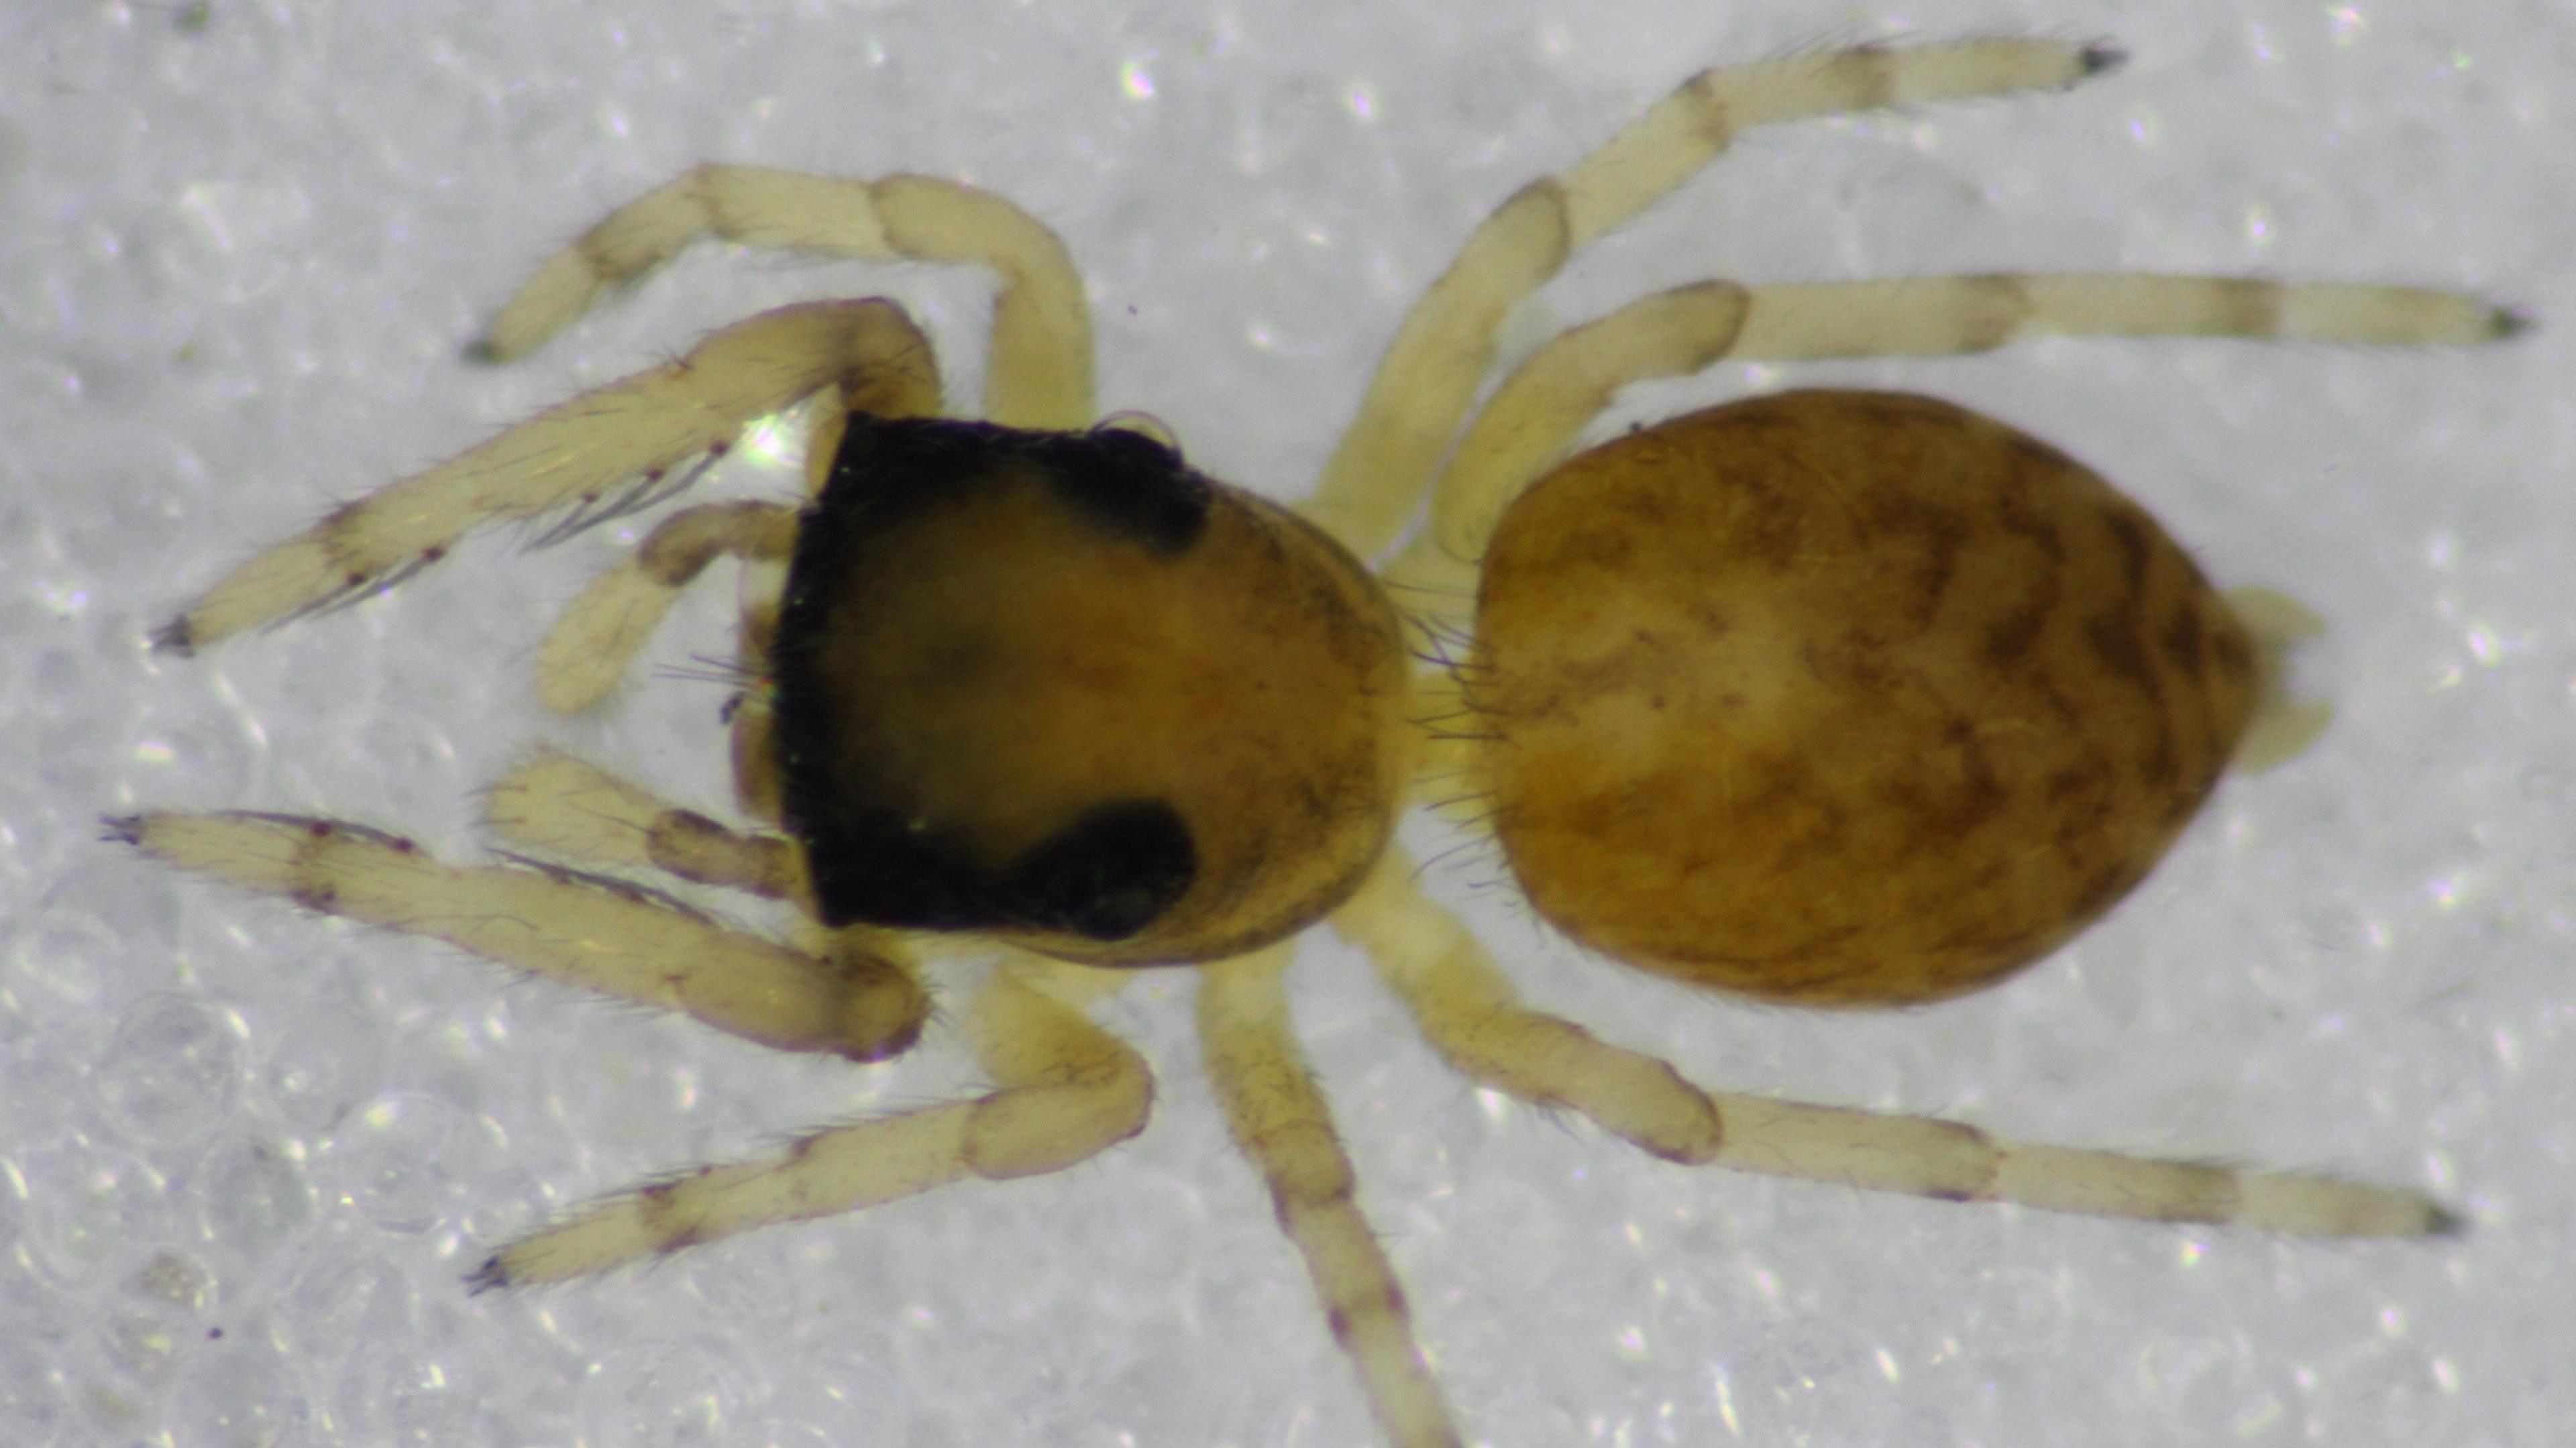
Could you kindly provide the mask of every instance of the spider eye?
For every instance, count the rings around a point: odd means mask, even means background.
[[[1084,510],[1105,526],[1131,535],[1167,553],[1179,553],[1196,541],[1206,524],[1212,492],[1208,482],[1186,467],[1177,448],[1142,432],[1123,427],[1100,427],[1088,433],[1050,438],[1057,446],[1044,450],[1053,487],[1064,500]]]
[[[1177,435],[1162,419],[1152,413],[1140,410],[1124,410],[1104,416],[1091,430],[1094,437],[1118,434],[1143,438],[1156,444],[1170,454],[1171,460],[1176,466],[1181,460],[1182,454]]]

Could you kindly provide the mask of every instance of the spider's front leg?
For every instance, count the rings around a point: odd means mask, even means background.
[[[1001,196],[959,182],[910,174],[868,179],[819,176],[765,167],[705,163],[621,206],[543,264],[502,309],[470,353],[488,361],[524,354],[597,304],[612,289],[632,283],[702,238],[825,256],[981,264],[999,275],[983,413],[991,421],[1017,427],[1078,430],[1094,422],[1092,339],[1083,285],[1060,239],[1041,222]]]
[[[689,507],[662,520],[619,564],[598,576],[562,612],[539,651],[536,671],[539,699],[554,712],[570,714],[595,706],[618,684],[677,599],[718,558],[730,555],[747,563],[785,565],[794,554],[800,515],[795,507],[749,501]],[[818,416],[807,437],[807,496],[819,497],[830,475],[851,414],[896,418],[936,417],[941,407],[941,385],[933,348],[899,310],[893,317],[907,333],[892,358],[896,365],[852,369],[813,404]],[[767,653],[761,634],[774,623],[775,602],[768,599],[745,607],[742,657],[746,668],[757,673]]]
[[[727,448],[745,425],[833,385],[854,393],[937,396],[936,371],[917,327],[890,301],[817,302],[781,308],[719,330],[678,360],[601,387],[549,409],[452,459],[335,510],[316,525],[240,565],[155,636],[156,647],[183,654],[226,637],[345,601],[444,557],[464,531],[486,522],[529,519],[613,497],[639,480],[648,491],[669,469],[693,457]]]

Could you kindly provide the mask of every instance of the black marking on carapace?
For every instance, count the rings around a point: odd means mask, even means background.
[[[883,418],[853,413],[821,494],[801,518],[771,661],[784,824],[805,845],[818,913],[826,924],[968,931],[1015,927],[1070,933],[1105,942],[1132,937],[1170,909],[1197,878],[1197,855],[1187,825],[1169,804],[1153,799],[1105,800],[999,867],[980,861],[957,831],[910,815],[902,781],[875,778],[847,745],[817,656],[856,564],[883,549],[898,548],[904,524],[926,513],[1035,480],[1070,511],[1100,529],[1104,539],[1168,557],[1187,552],[1206,530],[1215,484],[1185,465],[1177,451],[1129,429],[1042,433],[971,421]]]
[[[1103,941],[1128,938],[1156,920],[1185,894],[1196,874],[1196,852],[1185,823],[1168,803],[1141,799],[1094,807],[1048,840],[1023,854],[1004,878],[1005,890],[1030,923]]]
[[[844,799],[800,793],[790,785],[787,824],[805,841],[818,912],[828,926],[867,923],[905,929],[969,931],[1013,927],[1062,932],[1107,942],[1129,938],[1157,919],[1185,894],[1196,876],[1196,853],[1185,824],[1168,804],[1145,799],[1097,806],[999,870],[978,865],[956,839],[881,808],[849,808]]]
[[[878,531],[944,500],[1009,479],[1033,477],[1045,483],[1058,499],[1109,534],[1172,556],[1188,550],[1203,532],[1214,500],[1214,484],[1186,465],[1177,451],[1131,428],[1106,427],[1080,432],[1031,431],[982,422],[940,419],[889,419],[853,413],[821,495],[808,511],[800,530],[798,562],[803,564],[810,548],[828,550],[855,531]]]

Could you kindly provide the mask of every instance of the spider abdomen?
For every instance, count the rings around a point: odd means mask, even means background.
[[[2152,868],[2219,777],[2246,725],[2256,693],[2256,656],[2245,628],[2153,518],[2079,463],[2008,426],[1932,398],[1808,390],[1705,409],[1580,454],[1534,485],[1503,519],[1485,564],[1471,694],[1496,737],[1483,766],[1501,841],[1538,910],[1580,941],[1644,968],[1710,987],[1814,1005],[1914,1002],[1974,990],[2046,953],[2115,903]]]
[[[773,653],[784,822],[805,846],[819,912],[826,921],[980,932],[1091,963],[1154,964],[1238,953],[1297,930],[1340,902],[1383,845],[1400,781],[1405,667],[1395,620],[1366,570],[1322,534],[1278,507],[1198,475],[1173,450],[1134,431],[1042,432],[950,420],[880,418],[852,415],[824,490],[803,521]]]

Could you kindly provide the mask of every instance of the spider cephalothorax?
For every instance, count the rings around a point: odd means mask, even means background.
[[[1285,509],[1197,474],[1169,447],[1137,431],[1034,432],[969,421],[851,417],[821,493],[804,514],[771,656],[785,825],[805,846],[822,921],[987,932],[1070,959],[1141,964],[1236,955],[1302,928],[1348,896],[1383,844],[1403,782],[1408,664],[1392,609],[1348,551]]]

